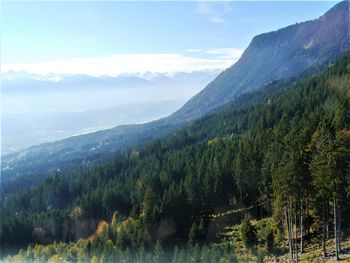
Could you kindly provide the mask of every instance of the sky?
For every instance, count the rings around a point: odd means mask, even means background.
[[[278,29],[295,23],[317,18],[334,5],[337,1],[270,1],[196,2],[154,2],[78,1],[3,1],[1,13],[1,71],[25,71],[38,74],[56,73],[61,74],[116,75],[124,73],[150,72],[168,72],[224,69],[230,66],[238,59],[253,37],[258,34]]]

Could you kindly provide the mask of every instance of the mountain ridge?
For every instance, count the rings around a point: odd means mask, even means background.
[[[190,118],[200,116],[214,108],[244,93],[257,88],[275,79],[286,78],[297,74],[314,64],[319,64],[330,58],[334,59],[350,48],[349,25],[349,1],[341,1],[319,18],[288,26],[274,31],[261,34],[254,37],[251,42],[238,61],[229,68],[224,71],[205,88],[191,99],[180,109],[173,116],[183,115]],[[330,35],[333,39],[327,39]]]
[[[24,171],[31,165],[31,170],[37,171],[40,166],[43,172],[50,164],[52,172],[64,164],[71,163],[79,164],[85,161],[94,159],[96,155],[89,155],[89,149],[99,146],[100,151],[96,153],[97,159],[104,153],[110,155],[128,149],[136,144],[146,142],[166,135],[189,122],[199,118],[243,94],[263,87],[274,80],[288,78],[300,74],[309,67],[322,68],[322,65],[334,60],[349,49],[349,24],[346,19],[349,13],[349,1],[344,1],[339,3],[318,19],[289,26],[279,30],[259,35],[253,38],[252,42],[244,52],[240,60],[231,67],[223,72],[205,88],[190,100],[180,109],[168,117],[142,125],[117,127],[107,130],[68,139],[50,144],[51,149],[45,149],[46,145],[27,150],[27,156],[21,157],[21,153],[3,157],[2,170],[4,177],[13,178],[13,174],[17,175]],[[288,46],[288,55],[284,54],[285,49],[281,50],[280,44],[289,45],[290,38],[296,38],[298,45]],[[326,40],[322,38],[324,32],[336,32],[335,38],[333,34],[327,47],[322,46]],[[313,32],[313,43],[307,37],[309,32]],[[303,37],[300,40],[300,33]],[[260,72],[265,72],[263,76]],[[38,166],[34,166],[37,161]]]

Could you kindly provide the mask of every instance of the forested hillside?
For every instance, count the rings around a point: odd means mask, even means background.
[[[3,183],[11,185],[5,189],[22,189],[36,184],[59,169],[62,170],[87,163],[104,161],[130,148],[168,135],[210,112],[219,108],[226,103],[237,98],[243,94],[263,87],[273,81],[297,76],[310,67],[318,68],[331,61],[338,59],[343,52],[350,50],[349,33],[349,1],[345,0],[337,4],[333,8],[317,19],[296,24],[271,32],[255,36],[238,62],[223,72],[214,80],[176,112],[168,117],[152,122],[143,124],[119,126],[111,129],[74,137],[59,141],[36,146],[14,154],[2,156],[1,170]]]
[[[328,239],[336,240],[333,251],[341,251],[341,242],[349,234],[345,230],[349,227],[350,163],[350,55],[345,55],[335,65],[331,65],[327,70],[308,79],[291,83],[284,81],[276,81],[262,90],[247,94],[216,112],[161,140],[157,140],[119,156],[111,161],[60,172],[31,189],[1,197],[0,238],[3,254],[7,253],[6,247],[25,246],[37,243],[15,257],[8,257],[7,261],[20,260],[92,260],[132,262],[163,262],[167,261],[184,262],[191,258],[203,262],[218,262],[220,258],[230,262],[237,260],[238,253],[233,245],[223,245],[220,241],[226,227],[240,224],[241,241],[260,259],[269,255],[278,255],[289,252],[295,259],[312,237],[319,237],[325,248]],[[259,227],[254,224],[255,220],[268,222]]]

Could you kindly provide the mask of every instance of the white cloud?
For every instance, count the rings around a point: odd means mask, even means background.
[[[209,2],[205,1],[207,2],[198,2],[196,8],[196,12],[199,14],[207,17],[211,23],[215,23],[217,24],[226,22],[225,21],[224,16],[232,10],[231,3],[229,2]]]
[[[191,52],[195,52],[193,53],[198,52],[202,52],[203,50],[204,49],[196,48],[189,48],[191,49],[187,49],[184,51]]]
[[[216,58],[224,59],[227,58],[235,58],[237,61],[240,56],[241,56],[243,51],[242,49],[234,48],[218,48],[214,49],[209,49],[205,51],[206,53],[215,55]]]
[[[77,58],[68,59],[26,64],[12,64],[2,65],[2,72],[11,71],[23,71],[36,74],[44,75],[49,73],[64,74],[84,74],[96,76],[108,75],[112,76],[125,73],[141,73],[145,72],[172,73],[182,71],[188,72],[206,70],[224,69],[236,62],[239,58],[242,51],[238,49],[221,49],[199,50],[198,48],[196,56],[188,56],[178,53],[155,53],[133,54],[124,54],[105,57],[99,57]]]
[[[212,23],[223,23],[226,21],[224,19],[218,16],[212,16],[209,18]]]

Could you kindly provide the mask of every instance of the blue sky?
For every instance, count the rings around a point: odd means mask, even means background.
[[[129,72],[156,71],[185,71],[206,69],[225,68],[236,61],[255,35],[277,29],[294,23],[317,18],[334,5],[336,1],[295,1],[289,2],[277,1],[191,2],[165,2],[67,1],[58,2],[48,1],[26,2],[6,1],[2,3],[1,27],[2,31],[1,62],[3,70],[24,70],[40,74],[53,73],[84,73],[94,75],[110,75]]]

